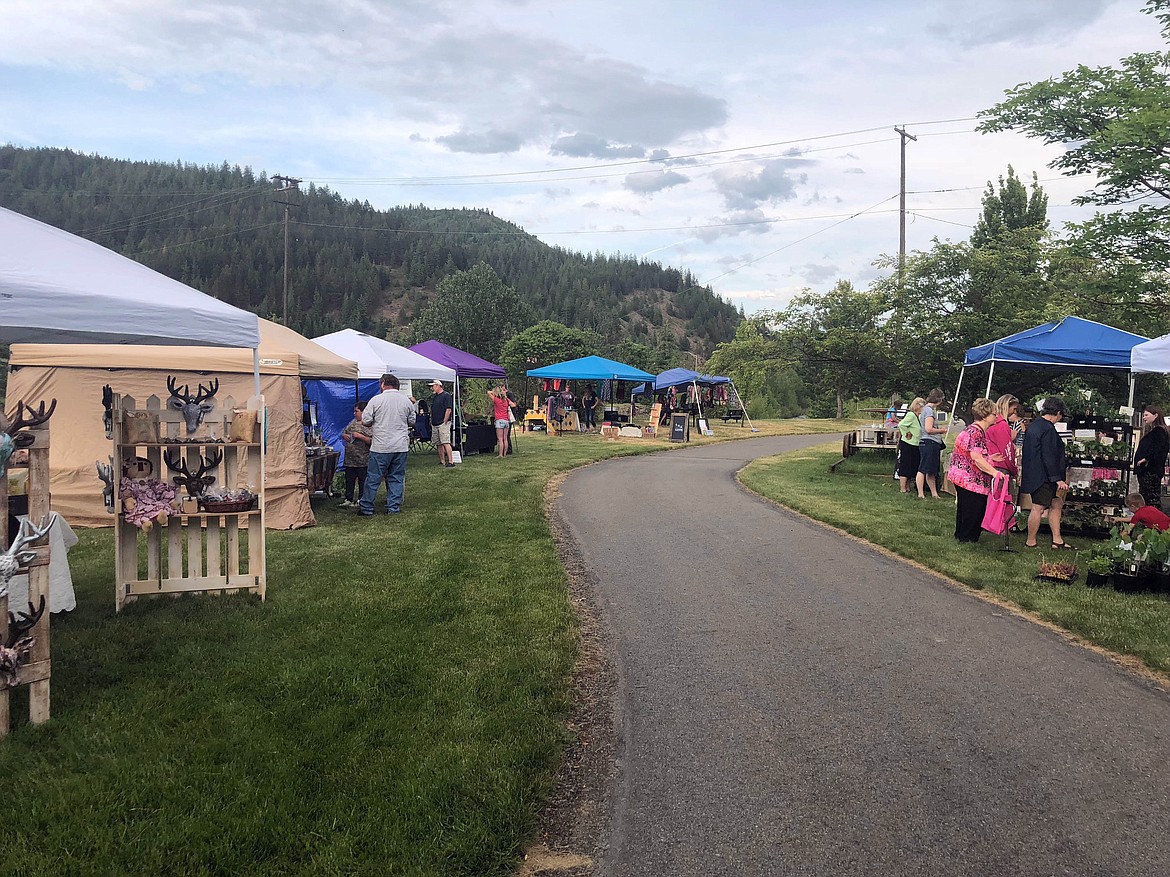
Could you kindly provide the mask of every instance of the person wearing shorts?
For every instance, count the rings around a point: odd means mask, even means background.
[[[1022,492],[1030,495],[1032,506],[1028,518],[1026,548],[1038,548],[1037,538],[1043,512],[1047,508],[1053,550],[1071,550],[1071,546],[1063,541],[1060,527],[1063,502],[1063,491],[1067,490],[1065,446],[1054,425],[1065,416],[1067,410],[1064,400],[1058,397],[1050,397],[1041,405],[1040,416],[1034,419],[1025,433],[1022,457],[1020,487]]]
[[[916,478],[917,493],[920,499],[925,499],[925,490],[928,486],[932,497],[939,500],[938,483],[943,437],[948,430],[936,423],[936,409],[944,400],[944,394],[941,388],[935,388],[929,394],[919,416],[922,428],[919,449],[919,466]]]
[[[499,457],[503,458],[507,455],[509,447],[509,438],[511,425],[510,410],[510,404],[505,387],[501,385],[491,390],[489,396],[492,404],[494,425],[497,437],[497,452]]]
[[[433,392],[431,407],[432,424],[434,431],[434,440],[437,450],[440,464],[445,467],[454,467],[452,451],[453,400],[451,394],[445,391],[442,382],[438,380],[433,380],[430,385]]]

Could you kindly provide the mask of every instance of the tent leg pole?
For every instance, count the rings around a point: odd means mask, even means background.
[[[692,385],[696,395],[696,405],[698,412],[699,421],[703,421],[703,415],[701,407],[701,402],[699,388],[696,381],[692,379]],[[703,434],[701,426],[700,428],[700,435]]]
[[[733,381],[731,381],[730,384],[740,404],[743,411],[744,417],[747,421],[751,432],[756,432],[757,430],[751,420],[747,413],[746,404]]]
[[[986,398],[990,398],[992,382],[995,368],[995,363],[993,359],[990,367],[988,380],[985,395]]]
[[[1131,372],[1129,378],[1129,390],[1127,406],[1131,408],[1133,407],[1135,391],[1135,385],[1136,375]]]
[[[948,417],[947,430],[944,436],[944,441],[948,438],[950,429],[956,415],[959,403],[959,397],[965,373],[965,367],[962,367],[960,376],[955,395],[952,413],[950,419]]]
[[[260,377],[259,348],[253,348],[254,391],[258,398],[261,394]]]

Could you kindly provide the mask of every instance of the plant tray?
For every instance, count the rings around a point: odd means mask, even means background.
[[[1070,584],[1076,580],[1078,576],[1078,572],[1074,571],[1070,576],[1058,576],[1038,574],[1035,576],[1035,580],[1046,581],[1065,585]]]
[[[228,501],[213,501],[200,499],[199,504],[200,508],[206,512],[215,513],[238,513],[252,510],[256,504],[256,496],[249,499]]]

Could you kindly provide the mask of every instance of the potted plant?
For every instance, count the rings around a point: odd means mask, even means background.
[[[1041,560],[1036,577],[1040,580],[1051,581],[1061,584],[1070,584],[1077,576],[1077,567],[1075,563],[1060,561]]]
[[[1135,537],[1135,551],[1140,550],[1143,564],[1147,574],[1147,584],[1150,590],[1161,593],[1170,592],[1170,533],[1165,533],[1153,528],[1146,528]]]
[[[1086,562],[1087,569],[1086,576],[1086,586],[1092,588],[1104,587],[1108,585],[1111,577],[1117,570],[1112,553],[1108,545],[1103,545],[1092,549]]]

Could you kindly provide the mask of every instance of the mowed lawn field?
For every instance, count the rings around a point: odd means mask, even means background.
[[[840,459],[840,442],[755,461],[742,471],[739,478],[747,488],[802,513],[882,547],[969,586],[993,594],[1092,643],[1118,654],[1135,658],[1170,681],[1170,601],[1163,595],[1118,593],[1109,588],[1086,588],[1083,554],[1095,541],[1070,535],[1066,541],[1081,550],[1078,579],[1070,586],[1035,580],[1041,559],[1070,561],[1070,553],[1050,551],[1050,532],[1042,525],[1037,550],[1024,550],[1022,533],[1010,538],[1014,552],[1002,552],[1003,540],[986,532],[975,546],[954,541],[955,498],[917,500],[916,494],[902,495],[892,478],[893,458],[862,451],[830,474],[829,466]]]
[[[360,519],[321,496],[313,501],[321,523],[313,529],[268,534],[268,601],[241,596],[189,596],[139,601],[115,616],[111,530],[79,531],[80,543],[69,553],[79,608],[52,621],[53,719],[43,727],[28,727],[25,692],[13,693],[14,732],[0,743],[0,875],[182,875],[269,874],[486,875],[510,873],[522,853],[562,753],[576,645],[575,622],[544,510],[544,486],[557,473],[610,456],[661,450],[665,440],[607,442],[596,436],[520,436],[517,454],[506,460],[475,456],[454,470],[439,469],[433,455],[411,455],[403,514]],[[716,439],[842,430],[841,421],[801,421],[759,423],[760,432],[716,423]]]

